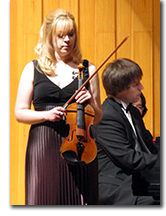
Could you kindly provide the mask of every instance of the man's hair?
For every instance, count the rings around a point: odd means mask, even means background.
[[[138,64],[137,64],[131,60],[123,58],[119,59],[118,59],[113,62],[108,64],[104,70],[102,75],[102,79],[103,85],[105,89],[106,93],[108,97],[116,96],[116,95],[124,90],[129,88],[131,83],[137,79],[141,79],[143,74],[141,69]]]

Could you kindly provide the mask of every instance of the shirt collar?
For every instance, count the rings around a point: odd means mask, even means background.
[[[122,109],[123,107],[126,111],[128,105],[124,102],[121,100],[117,98],[114,98],[116,102],[122,105]]]

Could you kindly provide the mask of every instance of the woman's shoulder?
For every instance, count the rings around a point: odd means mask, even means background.
[[[24,67],[23,71],[27,71],[34,70],[34,62],[35,60],[28,62]]]
[[[91,62],[89,62],[89,74],[92,75],[96,70],[96,69],[95,65]]]
[[[96,66],[91,62],[89,62],[89,67],[96,70]]]
[[[22,77],[33,80],[34,76],[34,62],[32,61],[30,62],[29,62],[25,65],[22,73]]]

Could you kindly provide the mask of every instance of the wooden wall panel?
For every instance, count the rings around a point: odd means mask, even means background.
[[[129,37],[127,41],[125,43],[118,51],[116,54],[116,58],[126,58],[133,59],[133,51],[132,53],[133,47],[133,42],[132,37],[133,39],[132,18],[132,0],[116,0],[116,46],[125,36],[129,35]],[[124,12],[125,10],[125,14]]]
[[[105,33],[100,32],[96,34],[96,39],[97,43],[96,50],[96,66],[98,67],[106,58],[114,49],[115,47],[115,34],[112,32]],[[105,67],[108,63],[109,62],[114,60],[115,59],[115,55],[113,56],[112,56],[110,60],[102,67],[98,73],[99,77],[100,91],[101,102],[102,104],[106,97],[106,95],[105,90],[102,83],[102,74]]]
[[[147,101],[148,113],[144,119],[147,127],[155,136],[160,136],[160,46],[160,0],[27,0],[11,0],[10,3],[10,67],[10,155],[10,162],[11,166],[10,175],[10,201],[11,205],[24,205],[25,189],[24,181],[25,153],[29,126],[17,123],[14,116],[14,109],[18,85],[23,68],[27,63],[35,58],[34,48],[37,42],[40,28],[46,14],[51,10],[58,8],[63,8],[69,10],[75,17],[76,22],[78,26],[78,31],[83,58],[87,59],[93,63],[98,67],[103,61],[128,33],[130,37],[118,51],[109,61],[109,62],[116,58],[122,58],[120,57],[130,58],[140,64],[144,74],[142,81],[145,88],[144,91]],[[105,66],[99,72],[101,92],[101,101],[103,102],[106,97],[105,92],[102,86],[101,75]]]
[[[24,183],[25,165],[25,155],[29,126],[27,125],[17,123],[14,116],[14,109],[16,98],[17,90],[21,74],[24,67],[29,61],[33,60],[36,56],[34,52],[34,47],[37,43],[38,39],[39,31],[41,24],[41,0],[16,0],[18,1],[12,0],[10,2],[10,51],[11,49],[10,56],[10,132],[11,130],[10,139],[10,182],[10,205],[24,205],[25,201],[25,187]]]
[[[95,50],[94,52],[96,40],[95,35],[95,0],[83,0],[85,1],[80,1],[79,10],[79,18],[80,42],[80,47],[82,52],[83,58],[87,59],[91,62],[95,63]]]
[[[96,32],[104,32],[102,33],[110,32],[114,32],[115,34],[115,0],[110,1],[106,0],[96,0],[95,3],[95,18]]]
[[[148,0],[150,1],[144,0],[132,0],[132,5],[133,23],[133,31],[152,31],[152,2],[155,0]]]
[[[154,111],[153,116],[153,134],[156,136],[160,136],[160,1],[158,0],[154,0],[156,1],[153,1],[153,42],[153,93],[154,97],[153,104]]]
[[[18,61],[23,62],[23,48],[21,45],[19,48],[19,44],[23,44],[22,30],[23,29],[18,26],[22,26],[22,21],[19,16],[21,15],[23,18],[23,11],[21,10],[19,14],[17,10],[19,8],[17,7],[23,8],[23,2],[21,1],[16,1],[18,2],[11,1],[10,5],[12,9],[10,16],[10,45],[11,49],[10,54],[10,92],[11,90],[10,99],[10,133],[10,183],[11,181],[10,188],[10,203],[13,204],[18,202],[19,196],[18,192],[19,188],[19,179],[18,177],[20,172],[19,171],[19,156],[20,158],[19,152],[20,154],[19,143],[20,139],[19,138],[20,125],[16,123],[14,116],[14,108],[16,97],[16,86],[18,86],[20,76],[21,75],[17,72],[22,70],[21,66]],[[19,55],[19,60],[18,58]]]
[[[134,53],[134,59],[140,66],[143,72],[142,85],[143,83],[144,88],[143,93],[146,98],[146,100],[148,111],[144,118],[145,123],[148,129],[153,133],[153,90],[152,81],[153,77],[152,64],[152,42],[153,41],[149,40],[149,33],[145,32],[135,32],[134,35],[133,39],[134,43],[134,49],[138,51]]]
[[[27,0],[29,1],[22,0],[23,2],[23,30],[24,34],[35,34],[39,32],[41,21],[41,8],[42,10],[41,3],[43,1],[39,0]],[[20,13],[20,10],[19,11]]]
[[[115,43],[115,0],[110,1],[106,0],[100,1],[102,0],[96,0],[95,3],[95,35],[96,41],[95,46],[93,52],[95,52],[95,62],[93,62],[97,68],[99,66],[105,59],[114,49],[116,44]],[[98,73],[99,74],[100,88],[101,102],[105,101],[106,95],[102,82],[101,78],[105,65],[104,65]],[[111,57],[111,58],[108,62],[113,61],[111,60],[115,59],[115,55]]]
[[[46,16],[49,11],[54,10],[60,8],[64,9],[69,11],[74,15],[77,26],[78,24],[78,4],[79,0],[55,0],[57,1],[53,0],[43,0],[43,20],[45,16]]]

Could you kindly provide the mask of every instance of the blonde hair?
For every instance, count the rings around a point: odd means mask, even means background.
[[[44,73],[48,75],[51,75],[55,69],[54,64],[56,61],[56,57],[55,52],[56,52],[54,44],[55,40],[55,36],[56,37],[58,33],[56,28],[59,22],[63,28],[63,32],[60,33],[64,35],[66,34],[72,30],[74,30],[75,35],[76,35],[74,48],[71,54],[74,62],[79,63],[82,57],[81,51],[80,51],[77,39],[77,31],[76,24],[74,18],[74,16],[69,12],[65,10],[61,9],[57,9],[57,10],[50,11],[47,15],[43,24],[40,31],[40,37],[37,46],[35,47],[35,51],[38,55],[38,62],[39,66]]]

